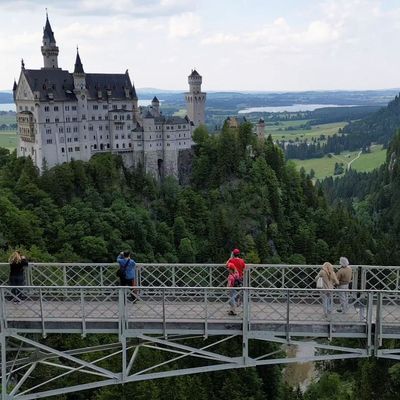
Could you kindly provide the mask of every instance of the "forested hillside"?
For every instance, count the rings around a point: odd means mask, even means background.
[[[347,134],[349,143],[348,145],[350,150],[357,148],[361,148],[373,142],[384,144],[388,144],[394,134],[400,127],[400,97],[396,96],[394,100],[390,102],[387,106],[365,118],[351,123],[343,128],[343,133]]]
[[[262,142],[257,141],[250,124],[245,124],[238,131],[225,128],[219,136],[211,136],[203,129],[196,130],[195,139],[197,143],[191,187],[180,187],[175,179],[169,178],[159,185],[140,170],[128,170],[119,157],[108,154],[93,157],[88,163],[76,161],[53,168],[40,175],[29,158],[18,158],[3,148],[0,159],[0,223],[2,260],[10,249],[17,246],[26,249],[32,259],[47,261],[112,261],[121,249],[128,248],[133,250],[138,261],[189,262],[220,262],[225,260],[232,246],[240,246],[250,262],[268,262],[319,263],[327,259],[334,261],[343,253],[352,254],[353,262],[372,262],[375,249],[370,233],[348,214],[344,208],[334,209],[326,206],[322,192],[315,190],[309,177],[298,173],[293,165],[285,163],[281,150],[269,139]]]

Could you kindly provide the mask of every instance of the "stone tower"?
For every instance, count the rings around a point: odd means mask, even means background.
[[[160,104],[158,98],[155,96],[153,99],[151,104],[152,108],[153,114],[155,117],[159,117],[160,115]]]
[[[205,111],[206,93],[201,91],[202,77],[196,70],[192,70],[191,74],[188,76],[189,90],[190,91],[185,94],[185,98],[187,107],[187,114],[194,127],[198,127],[200,125],[205,123]]]
[[[256,130],[257,136],[259,139],[265,139],[265,122],[263,118],[260,118],[256,126]]]
[[[41,51],[43,56],[44,62],[44,68],[49,69],[58,68],[58,59],[59,49],[56,45],[55,37],[50,24],[47,13],[46,14],[46,23],[44,28],[43,37],[43,44],[41,47]]]

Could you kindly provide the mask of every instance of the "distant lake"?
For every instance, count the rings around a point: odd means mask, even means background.
[[[245,114],[259,112],[296,112],[309,111],[313,111],[320,108],[333,107],[353,107],[357,105],[346,105],[324,104],[292,104],[294,105],[282,106],[275,106],[255,107],[243,109],[238,112],[240,114]]]
[[[0,102],[0,111],[15,111],[15,104],[13,103],[7,103],[1,104]]]
[[[10,111],[10,110],[14,111],[16,110],[15,105],[14,103],[7,103],[1,104],[0,102],[0,111]],[[151,101],[153,100],[139,100],[138,103],[139,106],[146,106],[151,105]],[[162,101],[161,99],[160,102]]]

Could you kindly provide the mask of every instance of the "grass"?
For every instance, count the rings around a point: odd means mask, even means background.
[[[270,134],[274,140],[294,140],[298,137],[298,139],[302,141],[306,138],[310,141],[311,139],[320,137],[320,135],[331,136],[338,133],[339,129],[344,127],[348,123],[344,122],[338,122],[319,125],[313,125],[310,129],[306,130],[302,129],[296,129],[288,131],[283,130],[288,127],[299,127],[307,123],[307,120],[300,120],[296,121],[291,121],[279,122],[280,125],[266,126],[265,130],[267,135]],[[280,131],[277,129],[282,129]]]
[[[17,140],[16,131],[0,131],[0,147],[8,148],[11,152],[12,151],[16,148],[16,142]]]
[[[318,158],[306,160],[292,160],[299,170],[302,166],[308,174],[312,168],[315,172],[315,178],[322,179],[329,176],[333,176],[335,162],[341,163],[346,167],[349,162],[357,157],[359,153],[358,151],[355,152],[344,152],[339,155],[334,155],[330,158],[326,156],[322,158]],[[361,172],[368,172],[378,167],[385,161],[386,155],[386,150],[382,149],[382,145],[375,145],[371,147],[371,153],[362,154],[355,161],[351,163],[351,168]]]

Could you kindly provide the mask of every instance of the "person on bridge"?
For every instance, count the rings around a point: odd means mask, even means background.
[[[239,249],[237,248],[236,248],[232,251],[230,259],[226,262],[227,267],[229,263],[232,263],[237,271],[241,280],[243,281],[246,265],[243,259],[240,257],[241,253]]]
[[[347,291],[339,293],[339,299],[341,307],[337,312],[344,313],[348,312],[349,304],[349,299],[348,301],[349,294],[348,292],[350,283],[352,280],[352,268],[350,267],[348,259],[345,257],[340,257],[340,268],[337,274],[337,278],[339,282],[337,289],[347,290]]]
[[[236,309],[239,304],[239,291],[235,288],[241,287],[243,282],[239,275],[239,274],[234,264],[229,261],[227,265],[229,271],[228,280],[228,286],[231,290],[230,291],[230,299],[229,303],[230,307],[228,314],[233,316],[237,315]]]
[[[16,250],[11,255],[9,259],[10,266],[9,283],[10,286],[25,286],[24,273],[24,267],[28,267],[28,262],[25,256],[22,255],[21,252]],[[12,299],[15,302],[20,302],[22,299],[22,294],[21,290],[17,288],[12,288],[11,293],[13,294]]]
[[[316,282],[319,277],[322,277],[323,283],[323,289],[333,290],[335,284],[336,286],[339,282],[334,271],[332,264],[328,262],[325,262],[322,267],[322,268],[316,278]],[[333,292],[323,292],[321,293],[324,315],[326,318],[332,313],[333,305]]]
[[[134,288],[136,287],[136,262],[131,258],[131,254],[128,250],[120,253],[117,259],[119,266],[120,270],[119,274],[121,286],[128,286]],[[137,289],[133,289],[131,296],[131,300],[136,303],[138,295]]]

